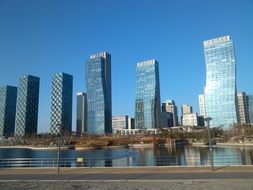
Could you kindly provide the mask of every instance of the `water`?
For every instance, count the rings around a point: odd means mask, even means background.
[[[196,147],[186,146],[176,148],[172,147],[166,148],[167,147],[151,148],[113,148],[101,149],[79,150],[61,150],[62,166],[77,166],[77,158],[82,158],[83,160],[80,166],[85,166],[92,167],[97,166],[101,167],[122,166],[201,166],[210,165],[210,153],[208,147]],[[214,147],[213,152],[214,164],[222,166],[227,165],[253,165],[253,147]],[[55,161],[57,157],[57,150],[41,150],[21,148],[0,148],[0,164],[2,159],[19,158],[27,158],[38,159],[41,165],[46,166],[52,166],[53,161],[55,165]],[[48,158],[50,161],[45,162]]]

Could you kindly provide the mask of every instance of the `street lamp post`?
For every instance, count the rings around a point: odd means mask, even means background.
[[[213,172],[214,170],[213,157],[213,153],[211,141],[210,132],[210,127],[209,122],[213,119],[211,117],[207,117],[206,119],[205,117],[205,121],[207,122],[208,135],[209,147],[210,155],[210,159],[212,170]]]
[[[60,171],[60,150],[61,136],[61,125],[60,124],[56,125],[58,126],[58,132],[57,137],[58,145],[57,160],[57,172],[59,175]]]

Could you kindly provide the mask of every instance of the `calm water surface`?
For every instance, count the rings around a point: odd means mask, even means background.
[[[183,165],[192,166],[209,165],[210,156],[209,147],[196,147],[186,146],[184,147],[179,147],[175,148],[171,147],[167,148],[163,147],[157,148],[112,148],[102,149],[80,150],[61,150],[61,156],[71,167],[73,160],[79,158],[83,158],[85,162],[85,166],[158,166]],[[253,165],[253,147],[214,147],[213,149],[214,165]],[[57,150],[40,150],[21,148],[0,148],[0,159],[19,158],[57,158]]]

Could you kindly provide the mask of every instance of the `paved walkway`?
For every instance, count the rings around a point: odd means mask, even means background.
[[[211,167],[172,167],[168,166],[152,167],[117,167],[119,168],[114,167],[110,167],[106,168],[107,167],[98,168],[100,167],[88,168],[84,168],[80,167],[74,168],[60,168],[60,173],[63,174],[82,174],[101,173],[99,174],[106,173],[123,173],[127,174],[136,173],[201,173],[205,172],[210,173],[245,173],[250,172],[248,173],[253,173],[253,165],[248,165],[250,166],[226,166],[214,167],[214,171],[212,171]],[[9,169],[1,168],[0,171],[0,175],[5,174],[53,174],[57,173],[57,168],[21,168]]]
[[[140,190],[173,190],[171,189],[184,190],[188,189],[191,190],[237,190],[235,189],[246,190],[253,189],[253,166],[228,166],[224,167],[215,167],[215,171],[211,171],[211,167],[153,167],[121,168],[60,168],[60,174],[57,174],[57,168],[46,168],[4,169],[0,169],[0,189],[17,190],[15,189],[33,190],[37,190],[41,189],[46,190],[72,190],[79,189],[98,190],[102,189],[111,190],[123,190],[127,189]]]

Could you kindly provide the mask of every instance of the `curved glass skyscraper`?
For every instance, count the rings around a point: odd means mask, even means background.
[[[159,75],[159,71],[158,62],[155,60],[150,60],[146,61],[137,63],[137,88],[136,92],[135,111],[135,128],[138,129],[149,129],[156,128],[160,127],[160,111],[161,113],[160,104],[160,90]]]
[[[87,99],[87,132],[90,134],[101,134],[112,133],[112,123],[111,88],[111,55],[105,52],[101,52],[90,56],[90,58],[86,62],[86,77]]]
[[[205,41],[204,42],[204,50],[206,66],[206,83],[204,95],[205,95],[205,99],[206,117],[211,117],[212,119],[210,122],[210,127],[217,127],[222,126],[225,130],[233,124],[237,122],[237,105],[236,78],[236,64],[234,52],[233,44],[232,40],[230,36],[221,37]]]

